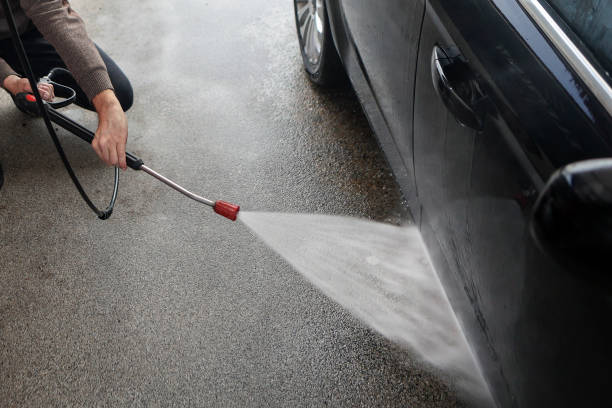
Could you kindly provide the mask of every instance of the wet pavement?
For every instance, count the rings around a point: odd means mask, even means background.
[[[0,406],[345,406],[458,407],[454,392],[402,350],[372,331],[321,294],[239,223],[231,223],[143,174],[129,170],[122,175],[119,199],[112,219],[99,222],[77,195],[41,122],[19,113],[5,94],[0,95],[0,157],[6,178],[0,197]],[[410,220],[398,188],[352,92],[345,88],[324,91],[311,85],[302,71],[291,2],[262,0],[234,3],[217,0],[129,4],[116,0],[101,2],[72,0],[73,7],[85,18],[91,37],[117,61],[133,82],[136,100],[128,115],[131,130],[127,149],[142,157],[145,163],[208,198],[235,201],[248,210],[319,213],[349,215],[399,224]],[[88,145],[62,131],[60,135],[80,179],[99,204],[110,198],[112,171],[102,166]],[[96,115],[69,107],[65,113],[94,130]]]

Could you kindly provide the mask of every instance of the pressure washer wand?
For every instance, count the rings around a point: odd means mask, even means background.
[[[151,169],[143,164],[139,169],[145,172],[159,180],[175,190],[196,201],[215,208],[215,203],[211,200],[205,198],[191,192],[162,175]]]
[[[134,170],[141,170],[186,196],[198,202],[206,205],[212,207],[215,212],[233,221],[237,219],[240,206],[221,200],[213,201],[193,193],[171,180],[161,174],[146,166],[141,159],[128,152],[126,152],[126,165]],[[46,109],[49,115],[50,120],[90,144],[93,140],[95,135],[93,132],[60,113],[52,107],[46,105]]]
[[[152,176],[175,190],[196,201],[212,207],[215,212],[233,221],[235,221],[240,208],[241,207],[221,200],[213,201],[193,193],[174,182],[173,181],[142,164],[139,169]]]

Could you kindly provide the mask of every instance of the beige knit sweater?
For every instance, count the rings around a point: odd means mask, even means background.
[[[106,67],[93,42],[87,35],[83,21],[69,5],[67,0],[10,0],[11,6],[20,35],[26,30],[31,20],[44,37],[56,50],[90,100],[100,92],[106,89],[113,89]],[[0,39],[10,38],[10,31],[2,8],[0,6]],[[0,86],[8,75],[15,74],[14,70],[0,57]]]

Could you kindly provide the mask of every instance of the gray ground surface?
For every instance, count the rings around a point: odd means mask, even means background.
[[[0,195],[0,406],[349,406],[457,407],[455,395],[398,348],[370,330],[318,292],[238,223],[231,223],[140,173],[125,172],[115,213],[108,222],[98,221],[81,201],[70,182],[41,123],[21,115],[4,94],[0,97],[0,156],[7,178]],[[199,193],[240,203],[244,209],[352,215],[395,223],[408,221],[398,188],[350,90],[321,91],[311,86],[302,72],[290,0],[141,2],[75,0],[71,2],[87,21],[91,36],[122,66],[133,82],[137,101],[130,113],[130,149],[150,165]],[[81,179],[99,203],[109,198],[112,176],[86,145],[62,132],[65,147]],[[95,115],[70,108],[68,114],[95,129]]]

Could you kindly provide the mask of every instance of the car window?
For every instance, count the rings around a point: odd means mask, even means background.
[[[598,61],[601,66],[606,70],[609,78],[612,71],[612,0],[546,0],[564,21],[585,44]]]

